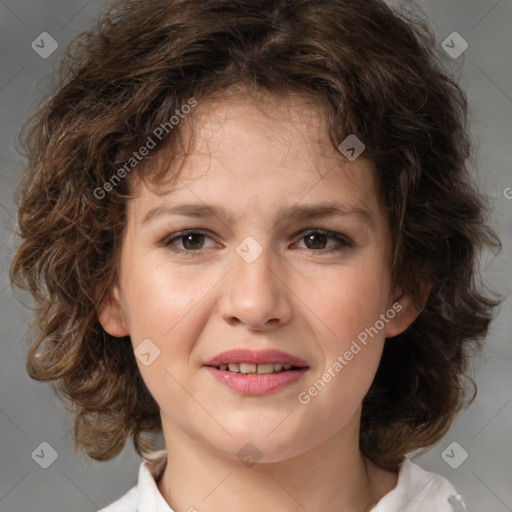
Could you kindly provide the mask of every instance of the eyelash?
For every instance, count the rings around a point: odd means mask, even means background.
[[[336,247],[327,249],[321,249],[317,250],[313,249],[303,249],[309,252],[322,254],[329,253],[336,253],[341,251],[348,247],[352,247],[353,243],[343,236],[336,232],[319,229],[311,229],[300,233],[301,235],[300,240],[311,234],[320,234],[336,240],[340,244]],[[211,238],[207,233],[201,230],[195,230],[191,229],[178,232],[167,237],[163,240],[162,245],[167,248],[176,253],[181,254],[187,257],[192,257],[199,256],[203,249],[193,250],[179,249],[171,244],[175,241],[181,239],[190,234],[200,234]]]

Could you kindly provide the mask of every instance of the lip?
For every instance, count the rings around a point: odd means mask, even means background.
[[[243,374],[220,370],[214,367],[205,367],[217,381],[240,393],[253,396],[258,395],[263,395],[278,391],[287,386],[299,381],[308,370],[309,368],[305,367],[291,371],[284,371],[280,373],[272,374]]]
[[[226,351],[209,360],[203,365],[217,381],[242,394],[252,396],[269,394],[280,390],[299,381],[309,369],[307,362],[293,355],[274,349],[256,351],[248,349],[239,348]],[[245,363],[262,364],[271,363],[290,364],[296,369],[273,374],[243,374],[220,370],[215,367],[230,363]]]
[[[256,364],[275,363],[288,364],[300,368],[309,367],[307,362],[295,356],[275,349],[271,349],[256,351],[248,349],[239,348],[223,352],[204,363],[204,366],[213,367],[223,364],[234,363],[251,363]]]

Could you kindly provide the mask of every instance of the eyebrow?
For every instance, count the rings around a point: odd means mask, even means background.
[[[373,227],[373,219],[368,210],[364,208],[335,203],[328,201],[307,205],[295,205],[287,209],[282,209],[278,211],[274,221],[274,225],[283,220],[294,219],[300,220],[305,219],[314,219],[338,216],[350,216],[355,217],[365,224]],[[179,204],[171,206],[163,204],[148,211],[140,224],[147,224],[152,220],[163,215],[169,216],[174,215],[186,216],[196,218],[205,219],[214,217],[221,218],[227,218],[228,221],[232,221],[233,216],[228,214],[224,208],[215,205],[199,204]]]

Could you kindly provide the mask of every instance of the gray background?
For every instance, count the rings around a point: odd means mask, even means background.
[[[103,0],[0,0],[0,173],[0,260],[2,264],[0,275],[0,510],[4,512],[37,512],[95,511],[121,496],[136,482],[139,460],[129,444],[115,460],[102,463],[89,460],[72,450],[71,417],[46,383],[33,382],[25,372],[25,355],[28,343],[26,329],[30,317],[28,309],[16,301],[8,285],[8,268],[13,252],[12,230],[15,224],[13,189],[24,165],[14,148],[15,135],[23,120],[32,112],[36,100],[45,92],[57,59],[72,36],[91,25],[105,4]],[[512,385],[511,358],[512,303],[509,297],[512,286],[512,188],[510,161],[512,106],[512,0],[425,0],[417,3],[430,19],[439,44],[455,30],[470,44],[464,55],[451,61],[453,72],[466,91],[470,102],[474,135],[480,151],[479,178],[482,187],[492,199],[494,210],[492,222],[503,242],[503,250],[497,258],[486,257],[483,261],[483,274],[493,288],[507,297],[493,326],[485,353],[473,365],[479,391],[476,400],[456,421],[443,440],[434,449],[413,459],[427,470],[439,473],[449,479],[464,497],[471,511],[500,512],[512,511]],[[30,46],[42,32],[48,32],[60,43],[58,48],[48,59],[42,59]],[[58,457],[48,469],[40,468],[31,455],[42,442],[47,442],[57,451]],[[460,460],[464,449],[470,456],[456,469],[452,469],[441,456],[443,452],[453,441],[459,444],[447,451],[452,461]],[[27,305],[32,300],[24,292],[17,292]]]

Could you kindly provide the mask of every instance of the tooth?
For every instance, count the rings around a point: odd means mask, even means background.
[[[239,363],[229,363],[228,365],[229,371],[234,372],[240,372],[240,367]]]
[[[257,367],[257,373],[260,374],[264,374],[273,373],[275,365],[272,363],[268,363],[266,364],[258,364]]]
[[[292,365],[288,364],[283,364],[283,368],[284,370],[288,370],[291,369]]]
[[[222,371],[226,371],[228,366],[226,365],[228,364],[221,364],[219,367],[220,370]]]
[[[283,367],[283,365],[281,364],[274,364],[274,370],[277,372],[281,371]]]
[[[253,363],[240,363],[239,366],[240,372],[243,373],[255,373],[257,365]]]

